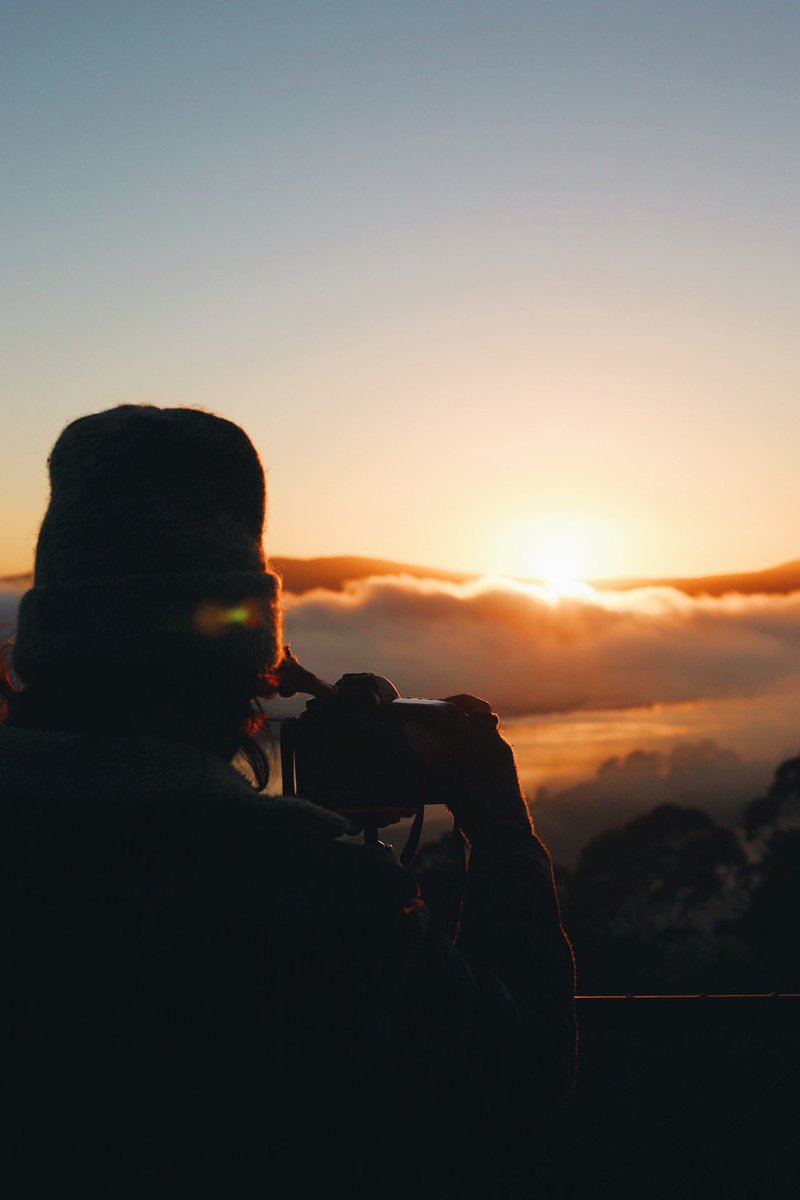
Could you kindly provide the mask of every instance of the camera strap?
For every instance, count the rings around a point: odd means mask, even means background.
[[[400,855],[400,863],[404,866],[408,866],[413,860],[418,848],[424,821],[424,806],[421,806],[416,813],[405,845]]]

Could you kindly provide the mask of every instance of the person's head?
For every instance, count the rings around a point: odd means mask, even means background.
[[[8,701],[7,723],[45,729],[149,734],[189,741],[231,758],[252,729],[253,701],[281,655],[279,580],[269,571],[262,545],[265,505],[264,473],[258,455],[245,433],[235,424],[199,409],[125,405],[73,421],[60,435],[49,457],[51,496],[37,542],[33,587],[21,599],[13,651],[13,671],[23,684]]]

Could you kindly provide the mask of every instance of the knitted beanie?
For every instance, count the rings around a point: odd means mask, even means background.
[[[233,423],[198,409],[124,405],[73,421],[59,436],[49,458],[51,496],[38,538],[33,586],[21,599],[13,657],[14,670],[24,682],[87,665],[159,671],[188,663],[211,666],[252,678],[274,667],[281,644],[279,579],[269,571],[262,547],[265,506],[265,478],[257,452],[244,432]]]

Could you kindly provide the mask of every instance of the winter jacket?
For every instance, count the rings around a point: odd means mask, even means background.
[[[149,738],[99,737],[0,728],[0,1000],[3,1022],[2,1145],[5,1164],[48,1187],[105,1185],[107,1194],[185,1194],[207,1184],[220,1195],[314,1196],[326,1193],[377,1197],[456,1194],[425,1190],[423,1162],[444,1152],[468,1174],[478,1170],[483,1148],[509,1137],[530,1137],[538,1118],[565,1102],[571,1090],[575,1051],[572,956],[560,925],[549,857],[537,838],[512,825],[499,826],[472,848],[457,946],[436,928],[411,876],[385,850],[348,840],[342,817],[300,800],[256,794],[233,766],[199,749]]]

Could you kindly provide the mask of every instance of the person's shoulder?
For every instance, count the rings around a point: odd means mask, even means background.
[[[278,974],[287,988],[297,978],[310,994],[326,997],[325,1003],[346,1025],[357,1012],[360,1021],[367,1020],[361,1006],[403,975],[425,941],[431,921],[412,874],[383,847],[364,845],[353,837],[335,835],[335,827],[304,804],[289,800],[282,804],[266,797],[262,806],[253,806],[248,815],[257,818],[247,839],[237,835],[235,852],[228,854],[223,848],[219,861],[238,900],[237,909],[266,930],[271,961],[287,964]],[[301,998],[292,990],[292,1008],[301,1005]]]
[[[366,845],[342,816],[309,802],[292,798],[269,796],[248,805],[254,828],[258,826],[263,842],[269,846],[269,858],[313,875],[315,889],[335,894],[339,902],[362,907],[384,905],[403,907],[412,903],[418,895],[417,883],[412,874],[400,864],[391,850],[383,846]]]

